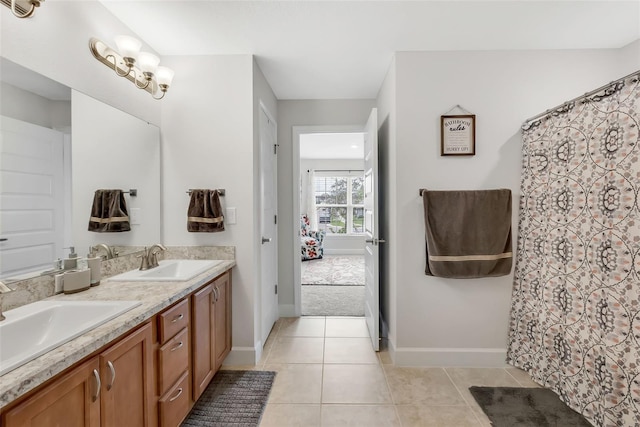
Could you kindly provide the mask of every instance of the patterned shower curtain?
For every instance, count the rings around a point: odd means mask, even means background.
[[[617,82],[596,94],[564,106],[523,129],[523,157],[519,230],[507,358],[509,363],[530,373],[533,379],[556,392],[562,400],[597,426],[640,426],[640,146],[640,83],[637,75]]]

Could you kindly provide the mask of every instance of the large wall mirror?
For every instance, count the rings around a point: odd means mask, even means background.
[[[72,245],[80,256],[86,256],[90,246],[102,243],[117,247],[121,255],[147,245],[160,242],[160,135],[157,127],[0,57],[0,280],[6,281],[27,279],[52,269],[55,259],[67,257]],[[126,194],[125,199],[131,222],[131,231],[102,233],[88,232],[88,225],[94,194],[97,189],[137,189],[137,196]]]

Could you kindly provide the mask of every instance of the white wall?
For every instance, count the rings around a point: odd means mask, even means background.
[[[360,159],[300,159],[300,177],[301,187],[300,210],[301,214],[307,212],[308,190],[308,170],[312,169],[317,170],[336,170],[340,171],[349,170],[364,170],[364,160]],[[337,255],[364,254],[364,235],[351,235],[327,234],[323,243],[324,253],[328,255]]]
[[[46,3],[30,19],[17,19],[7,7],[0,7],[0,55],[16,63],[122,110],[153,123],[159,125],[161,102],[152,99],[146,91],[136,89],[128,80],[115,76],[113,71],[97,61],[90,52],[88,42],[91,37],[97,37],[109,45],[114,46],[113,37],[120,34],[135,35],[98,1],[88,0],[84,1],[53,1]],[[143,46],[143,50],[150,50],[147,46]]]
[[[72,91],[72,191],[72,243],[79,255],[85,256],[91,246],[101,243],[119,246],[147,246],[161,242],[160,229],[160,128],[76,91]],[[135,198],[126,193],[125,199],[131,221],[132,210],[137,208],[139,224],[131,224],[130,232],[108,233],[96,233],[87,231],[94,194],[96,189],[138,189],[138,194]]]
[[[293,236],[294,224],[299,224],[298,220],[292,217],[293,203],[298,203],[298,188],[294,193],[292,130],[293,126],[364,126],[370,113],[371,109],[375,107],[375,100],[283,100],[278,102],[278,141],[280,145],[278,159],[278,208],[279,216],[278,239],[279,303],[281,313],[293,313],[294,291],[293,287],[294,279],[294,261],[299,254],[299,247],[293,247]]]
[[[33,93],[0,81],[0,115],[14,118],[23,121],[52,129],[63,130],[67,130],[71,125],[71,105],[70,101],[53,101]]]
[[[640,38],[618,50],[617,68],[619,69],[619,77],[626,75],[639,70],[640,68]]]
[[[618,52],[614,50],[586,51],[426,52],[396,53],[395,169],[388,178],[390,203],[396,206],[397,213],[390,212],[391,231],[391,305],[395,294],[396,313],[389,313],[391,347],[398,365],[502,365],[505,354],[513,275],[495,278],[460,280],[424,276],[424,228],[421,199],[417,193],[420,188],[439,190],[461,189],[468,190],[506,187],[513,191],[514,249],[517,225],[521,152],[520,126],[525,119],[620,76]],[[472,157],[443,157],[439,155],[439,117],[457,104],[477,115],[476,155]],[[393,111],[392,82],[386,81],[379,100],[386,111]]]
[[[164,242],[169,245],[222,245],[235,246],[237,267],[232,271],[233,327],[233,354],[243,353],[250,359],[254,358],[254,306],[256,302],[256,286],[255,235],[254,163],[253,158],[254,145],[252,79],[252,58],[249,54],[223,56],[178,56],[166,58],[166,65],[175,70],[174,90],[163,99],[162,120],[163,221],[162,230]],[[216,233],[189,233],[185,227],[189,197],[186,192],[193,188],[225,188],[226,194],[222,199],[223,208],[234,206],[237,210],[237,225],[225,224],[225,231]],[[206,84],[202,84],[202,76],[206,76]],[[243,363],[254,363],[253,359]]]

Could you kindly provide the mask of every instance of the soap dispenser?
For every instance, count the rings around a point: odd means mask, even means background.
[[[101,257],[97,256],[95,250],[94,252],[93,247],[90,247],[89,252],[87,255],[87,261],[88,267],[91,271],[91,275],[90,286],[97,286],[100,284],[101,276],[101,264],[102,260]]]
[[[75,253],[75,249],[72,245],[72,247],[69,247],[70,252],[68,256],[68,257],[63,260],[63,266],[64,270],[69,270],[77,268],[78,255]]]

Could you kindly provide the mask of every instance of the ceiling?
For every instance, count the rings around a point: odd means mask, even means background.
[[[640,0],[577,1],[573,0],[431,1],[250,1],[100,0],[107,8],[160,55],[254,54],[260,67],[278,99],[371,99],[376,97],[394,53],[398,51],[571,49],[619,48],[640,38]],[[179,76],[175,76],[174,85],[179,83]]]

